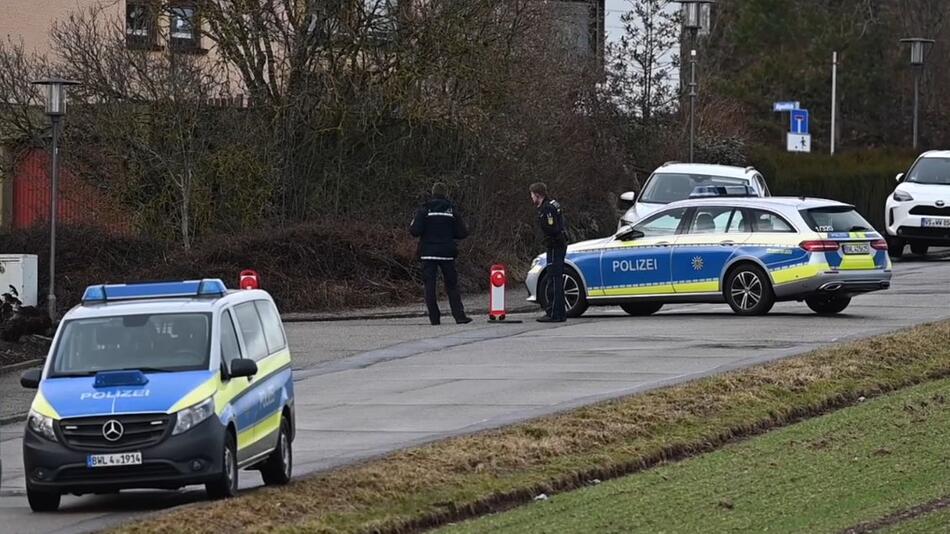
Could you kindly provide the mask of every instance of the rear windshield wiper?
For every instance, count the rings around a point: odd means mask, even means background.
[[[867,231],[871,230],[869,228],[862,226],[852,226],[849,231],[850,232]]]

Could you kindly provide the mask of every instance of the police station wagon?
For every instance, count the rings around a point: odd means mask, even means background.
[[[632,226],[626,226],[610,237],[569,245],[565,271],[565,297],[568,317],[579,317],[591,306],[618,305],[630,315],[650,315],[668,303],[725,301],[737,315],[766,314],[776,301],[801,300],[818,314],[834,314],[845,310],[854,295],[889,288],[892,273],[885,240],[851,206],[830,200],[780,197],[757,198],[745,188],[737,196],[731,187],[699,187],[691,199],[672,203]],[[544,254],[535,258],[527,278],[529,300],[547,306],[551,299],[551,286]]]
[[[219,279],[180,282],[92,286],[86,290],[81,304],[66,314],[58,328],[44,369],[23,373],[22,386],[38,389],[29,414],[22,446],[28,499],[33,511],[57,510],[61,495],[110,492],[131,488],[175,488],[204,483],[210,497],[221,498],[237,494],[239,468],[260,469],[265,484],[284,484],[290,480],[292,469],[291,445],[295,432],[291,357],[281,320],[269,294],[258,289],[229,291]]]

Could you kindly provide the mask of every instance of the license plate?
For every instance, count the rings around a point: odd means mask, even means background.
[[[866,243],[860,243],[852,244],[844,244],[842,248],[843,248],[844,254],[850,255],[869,254],[871,250],[870,245]]]
[[[111,454],[87,455],[87,468],[137,465],[142,464],[142,457],[141,452],[129,452],[125,453]]]
[[[938,219],[932,218],[922,218],[921,225],[922,227],[941,228],[950,228],[950,218],[942,218]]]

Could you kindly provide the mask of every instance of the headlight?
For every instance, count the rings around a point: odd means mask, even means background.
[[[28,425],[31,430],[40,435],[52,441],[57,441],[57,439],[53,427],[53,419],[38,413],[38,412],[31,410],[28,417]]]
[[[895,190],[892,197],[896,201],[902,202],[914,200],[912,196],[908,193],[900,190]]]
[[[178,412],[176,424],[172,434],[177,435],[187,431],[214,414],[214,402],[212,397],[198,404],[182,410]]]
[[[531,267],[533,269],[540,266],[543,266],[546,260],[545,256],[544,255],[540,255],[536,257],[535,257],[532,262]]]

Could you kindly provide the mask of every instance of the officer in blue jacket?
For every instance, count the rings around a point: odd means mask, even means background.
[[[454,262],[458,253],[456,240],[465,239],[469,234],[460,213],[447,197],[447,186],[442,183],[434,183],[431,199],[417,209],[411,224],[410,231],[411,235],[420,239],[418,252],[422,265],[426,304],[431,325],[440,325],[441,312],[438,305],[436,287],[438,272],[441,269],[454,320],[459,324],[467,324],[473,320],[466,316],[458,287],[458,277]]]
[[[566,317],[563,274],[567,245],[566,229],[561,206],[556,200],[549,198],[546,185],[539,182],[531,185],[529,189],[533,203],[537,209],[537,219],[543,235],[543,239],[547,252],[547,263],[549,267],[549,273],[547,277],[553,285],[552,297],[548,304],[546,315],[536,320],[540,322],[564,322]]]

